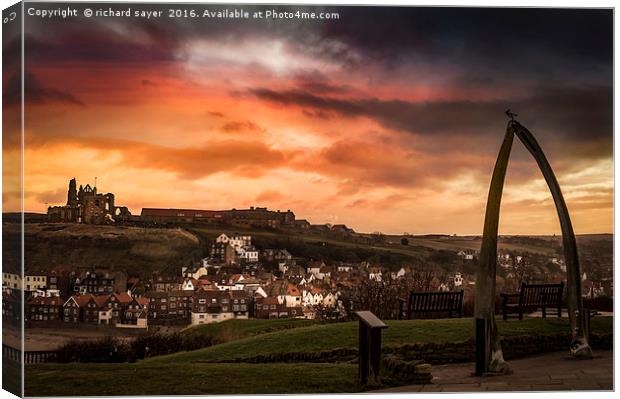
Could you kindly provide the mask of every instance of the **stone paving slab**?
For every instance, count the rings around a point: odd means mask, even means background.
[[[439,392],[526,391],[602,390],[613,391],[613,351],[606,351],[595,351],[593,359],[581,360],[570,359],[567,352],[557,352],[509,361],[513,373],[508,375],[487,377],[476,377],[471,375],[475,367],[474,363],[434,366],[432,371],[433,377],[432,383],[427,385],[417,385],[389,388],[376,392]]]

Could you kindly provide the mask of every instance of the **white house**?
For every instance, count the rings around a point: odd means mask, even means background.
[[[329,307],[335,307],[337,303],[338,298],[338,294],[329,292],[323,296],[323,298],[322,302],[324,306]]]
[[[293,284],[289,283],[287,287],[286,293],[284,296],[284,302],[286,305],[286,307],[296,307],[301,306],[302,302],[302,295],[297,287]]]
[[[350,272],[353,268],[353,266],[349,264],[341,264],[337,266],[337,271],[342,272]]]
[[[194,291],[197,287],[197,283],[198,285],[197,279],[189,277],[186,277],[182,285],[182,290],[187,291]]]
[[[369,280],[374,280],[378,282],[381,282],[382,280],[382,273],[380,268],[376,267],[373,267],[368,269],[369,273]]]
[[[321,268],[325,266],[325,263],[323,262],[314,261],[309,264],[307,269],[307,273],[311,274],[315,277],[321,279],[323,279],[318,277],[320,273]]]
[[[463,278],[460,272],[458,272],[454,274],[453,279],[453,283],[454,287],[462,287],[463,283]]]
[[[472,250],[462,250],[457,253],[458,257],[459,256],[464,260],[473,260],[474,258],[475,252]]]
[[[239,259],[243,259],[247,262],[251,263],[258,262],[259,257],[259,253],[256,249],[256,248],[249,246],[245,246],[238,249],[237,248],[237,252]]]

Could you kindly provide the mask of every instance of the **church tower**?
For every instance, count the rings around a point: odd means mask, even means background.
[[[78,198],[76,186],[76,179],[74,178],[70,180],[69,184],[68,195],[67,206],[73,207],[77,207],[78,205]]]

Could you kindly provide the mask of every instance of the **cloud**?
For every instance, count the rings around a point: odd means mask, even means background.
[[[390,187],[431,190],[444,190],[446,181],[465,172],[473,174],[478,170],[483,169],[491,160],[479,155],[468,154],[458,149],[447,150],[444,156],[429,155],[407,149],[375,142],[363,142],[349,139],[338,141],[316,152],[306,153],[304,157],[298,157],[292,160],[290,166],[295,169],[330,176],[339,182],[339,195],[351,195],[363,190]]]
[[[247,91],[261,100],[281,105],[300,107],[306,115],[319,112],[325,115],[336,115],[349,118],[366,117],[375,120],[386,128],[409,132],[418,135],[448,136],[460,135],[485,136],[502,130],[506,123],[502,113],[508,108],[518,110],[524,121],[535,121],[527,124],[536,131],[539,129],[547,133],[551,132],[556,139],[580,142],[600,138],[610,141],[613,128],[612,91],[611,87],[544,87],[527,98],[507,98],[502,100],[484,101],[451,101],[415,102],[397,99],[383,99],[366,97],[345,99],[318,95],[297,89],[278,91],[266,88],[255,88]]]
[[[282,201],[284,198],[283,194],[276,190],[265,190],[258,195],[255,200],[258,203],[272,203],[278,201]]]
[[[36,193],[31,193],[39,203],[55,204],[62,203],[66,199],[67,193],[66,189],[58,189],[56,190],[52,190]]]
[[[26,71],[24,75],[24,103],[33,105],[38,104],[63,104],[82,107],[86,107],[86,104],[72,94],[55,88],[45,87],[33,73]],[[6,87],[3,91],[3,102],[9,106],[17,106],[21,104],[21,92],[22,94],[21,77],[18,73],[11,76],[6,83]]]
[[[250,132],[262,132],[265,130],[253,122],[245,120],[247,121],[230,121],[223,125],[221,129],[225,132],[229,133]]]
[[[128,140],[81,137],[77,139],[70,137],[55,137],[38,142],[32,138],[27,144],[29,148],[36,148],[45,145],[48,149],[52,146],[82,148],[98,151],[100,156],[120,155],[121,159],[119,162],[127,167],[163,171],[172,173],[184,180],[194,180],[204,178],[217,173],[224,173],[240,177],[257,178],[272,170],[284,167],[298,154],[294,152],[288,152],[274,149],[262,142],[247,140],[210,141],[201,147],[184,147],[174,148]]]

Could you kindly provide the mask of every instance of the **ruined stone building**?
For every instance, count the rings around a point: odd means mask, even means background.
[[[115,206],[115,198],[113,193],[99,194],[98,195],[96,185],[93,189],[88,183],[84,188],[81,184],[78,191],[76,184],[76,179],[72,178],[69,183],[67,203],[65,206],[52,206],[47,209],[48,220],[54,222],[69,222],[91,224],[97,224],[112,223],[117,220],[129,217],[131,215],[127,207],[121,206],[122,207]]]

